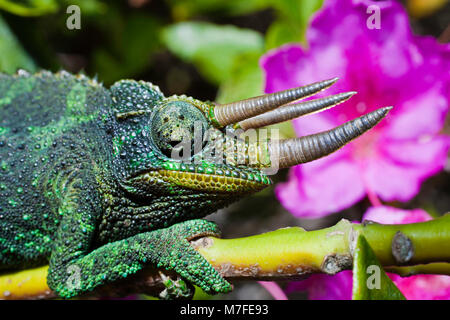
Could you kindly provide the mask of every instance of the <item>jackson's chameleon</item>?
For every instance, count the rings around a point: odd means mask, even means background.
[[[188,240],[205,235],[220,235],[216,225],[201,218],[248,194],[254,193],[272,183],[262,170],[264,155],[270,155],[270,145],[257,145],[256,163],[250,164],[248,154],[237,164],[237,157],[229,156],[236,149],[226,146],[222,149],[231,160],[220,163],[203,156],[207,153],[214,156],[219,138],[225,128],[238,128],[243,119],[252,117],[278,105],[316,92],[332,84],[335,80],[276,95],[227,106],[222,106],[184,96],[165,97],[158,87],[144,81],[122,80],[107,88],[95,80],[82,75],[73,75],[63,71],[55,74],[45,71],[32,75],[20,70],[15,76],[0,74],[0,273],[49,264],[47,283],[61,297],[68,298],[86,293],[101,285],[126,277],[150,265],[166,270],[173,270],[184,279],[210,293],[228,292],[233,288],[205,259],[190,246]],[[388,111],[384,110],[366,116],[329,133],[289,142],[278,151],[282,164],[293,157],[296,163],[310,161],[333,151],[376,124]],[[201,135],[199,148],[195,143],[175,156],[183,139],[194,140],[198,125],[202,132],[209,132],[208,139]],[[81,278],[75,285],[68,280],[75,267]],[[229,106],[233,121],[234,125],[227,122],[226,110]],[[322,102],[321,108],[340,102],[336,97],[335,101]],[[300,144],[293,155],[292,145]],[[249,143],[243,148],[250,152]],[[169,292],[173,296],[181,293]]]

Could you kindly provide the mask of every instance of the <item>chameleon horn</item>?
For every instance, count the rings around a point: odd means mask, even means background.
[[[337,150],[352,140],[361,135],[373,127],[384,118],[392,107],[383,107],[346,123],[336,128],[323,132],[303,137],[280,140],[269,144],[269,151],[272,160],[274,155],[278,157],[278,168],[285,168],[315,160],[327,155]]]
[[[296,118],[300,116],[326,110],[339,104],[347,100],[357,92],[348,92],[346,93],[342,93],[319,99],[304,102],[285,105],[273,110],[242,121],[238,124],[241,129],[246,130],[254,127],[254,129]]]
[[[309,96],[327,88],[336,82],[339,78],[333,78],[335,79],[326,80],[300,87],[261,96],[226,104],[220,105],[218,104],[214,109],[214,116],[218,123],[223,127],[227,125],[236,123],[243,120],[276,108],[287,103]]]

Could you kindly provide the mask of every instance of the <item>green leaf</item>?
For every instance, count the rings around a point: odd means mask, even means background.
[[[323,0],[300,0],[302,1],[294,0],[282,0],[274,2],[274,4],[277,10],[278,19],[270,26],[266,34],[266,48],[269,49],[274,48],[289,42],[304,42],[306,30],[312,15],[322,6]]]
[[[66,8],[71,5],[76,5],[80,7],[80,10],[83,15],[89,15],[104,14],[107,10],[107,5],[103,2],[96,0],[60,0],[60,1],[65,13]]]
[[[22,1],[21,3],[17,3],[17,1],[0,0],[0,8],[13,14],[24,16],[38,16],[56,12],[59,6],[56,0],[34,0]]]
[[[109,28],[109,46],[100,48],[94,51],[93,59],[94,69],[98,73],[101,80],[108,84],[123,78],[132,78],[141,72],[151,64],[152,54],[161,48],[158,34],[161,27],[161,23],[158,18],[147,14],[135,13],[125,16],[121,15],[119,12],[111,11],[102,27]]]
[[[30,72],[34,72],[36,70],[36,66],[33,61],[24,50],[21,46],[12,32],[6,23],[0,15],[0,71],[11,74],[16,72],[20,68],[24,69]]]
[[[266,39],[265,37],[266,45],[266,49],[271,49],[276,48],[284,44],[292,42],[301,42],[303,38],[300,31],[294,25],[283,19],[280,19],[273,22],[268,29],[266,33]]]
[[[357,241],[354,254],[353,277],[353,285],[352,300],[405,300],[405,298],[396,286],[387,275],[384,271],[375,254],[364,236],[359,235]]]
[[[184,0],[166,0],[169,4],[172,10],[172,14],[177,21],[190,19],[194,16],[198,16],[200,14],[204,14],[210,16],[215,13],[222,15],[220,16],[229,15],[239,15],[248,14],[255,11],[264,9],[272,5],[272,4],[278,0],[248,0],[244,1],[240,0],[217,0],[213,1],[209,0],[192,0],[188,1]]]
[[[322,6],[323,0],[279,0],[274,3],[277,9],[287,18],[292,21],[298,21],[298,25],[307,23],[311,15]]]
[[[264,93],[263,82],[263,72],[259,65],[259,60],[262,54],[256,53],[244,54],[236,57],[235,62],[231,70],[231,76],[220,85],[216,99],[217,102],[222,103],[227,103],[244,99],[260,95]],[[278,130],[279,138],[281,139],[294,137],[296,136],[291,121],[285,121],[285,122],[265,127],[270,132],[274,132],[270,130]]]
[[[76,5],[80,7],[82,13],[87,15],[105,12],[106,8],[106,4],[96,0],[26,0],[19,3],[16,1],[4,0],[0,0],[0,8],[10,13],[22,16],[40,16],[57,12],[59,10],[65,11],[66,8],[71,5]]]
[[[231,75],[220,85],[216,101],[220,103],[225,103],[239,100],[263,94],[263,74],[258,62],[260,57],[260,53],[251,53],[247,54],[243,54],[236,57],[232,66],[229,71]]]
[[[239,56],[243,54],[261,54],[264,49],[264,40],[261,34],[255,31],[247,29],[241,29],[231,25],[221,26],[203,22],[183,22],[168,27],[162,32],[163,41],[171,52],[187,62],[193,63],[202,74],[210,81],[217,84],[221,83],[228,79],[231,75],[235,60]]]

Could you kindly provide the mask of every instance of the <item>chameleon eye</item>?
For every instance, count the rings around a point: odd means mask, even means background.
[[[189,158],[197,152],[201,151],[204,145],[203,136],[208,127],[208,123],[202,112],[196,106],[184,101],[172,101],[155,110],[151,118],[151,137],[153,142],[161,152],[167,157],[180,160]]]

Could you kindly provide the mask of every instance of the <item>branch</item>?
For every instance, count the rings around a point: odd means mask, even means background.
[[[254,236],[234,239],[222,239],[211,237],[204,237],[191,242],[198,252],[204,256],[224,277],[230,280],[243,279],[262,280],[301,279],[312,273],[320,273],[335,274],[343,270],[352,269],[355,242],[359,234],[364,235],[382,265],[388,267],[388,271],[396,272],[402,275],[420,271],[448,274],[450,258],[450,215],[446,215],[426,222],[398,225],[386,225],[370,222],[359,224],[343,220],[332,227],[308,232],[298,227],[286,228]],[[49,298],[55,296],[46,285],[47,266],[0,276],[0,298],[12,299],[35,298]],[[130,277],[95,290],[92,294],[97,296],[106,295],[124,295],[136,292],[157,295],[163,287],[157,269],[148,268]],[[407,268],[403,266],[423,265],[427,265]]]

